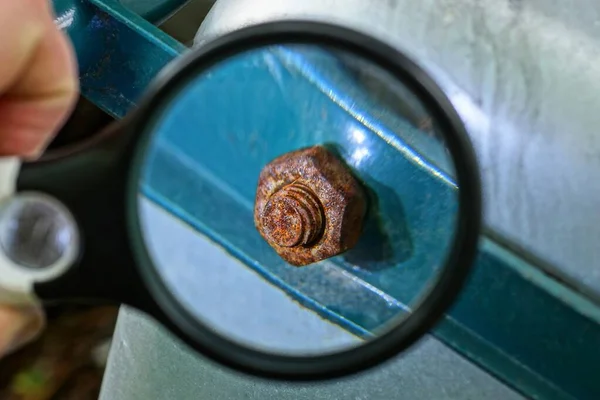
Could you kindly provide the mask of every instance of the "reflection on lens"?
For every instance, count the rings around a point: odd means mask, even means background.
[[[192,318],[232,340],[266,352],[291,355],[327,354],[359,345],[402,322],[431,289],[444,265],[455,233],[458,204],[453,165],[438,124],[427,105],[414,95],[413,87],[371,61],[337,49],[305,45],[284,45],[259,48],[242,52],[192,76],[165,105],[153,126],[139,185],[139,210],[148,251],[168,290]]]

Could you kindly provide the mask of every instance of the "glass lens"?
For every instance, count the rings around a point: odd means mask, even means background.
[[[324,46],[286,44],[243,51],[191,76],[155,117],[139,183],[139,209],[143,236],[154,265],[172,296],[197,322],[238,343],[269,353],[302,356],[328,354],[359,345],[402,323],[436,283],[452,245],[457,224],[458,200],[452,161],[436,119],[408,82],[359,55]]]

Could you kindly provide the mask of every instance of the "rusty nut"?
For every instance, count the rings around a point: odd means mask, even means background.
[[[265,166],[259,177],[254,214],[255,225],[263,237],[285,261],[296,266],[303,266],[338,255],[355,246],[359,238],[366,210],[366,197],[361,186],[353,176],[348,167],[322,146],[315,146],[288,153],[277,158]]]

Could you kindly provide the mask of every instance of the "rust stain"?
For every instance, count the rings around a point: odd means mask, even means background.
[[[362,188],[346,165],[322,146],[315,146],[288,153],[277,158],[265,166],[259,177],[254,214],[255,225],[263,237],[287,263],[297,266],[305,266],[338,255],[352,248],[359,239],[366,210],[366,197]]]

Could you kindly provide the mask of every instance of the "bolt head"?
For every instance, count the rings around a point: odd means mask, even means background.
[[[315,146],[288,153],[277,158],[265,166],[259,177],[254,214],[255,225],[260,233],[282,258],[292,265],[301,266],[311,264],[341,254],[354,246],[359,239],[366,210],[366,197],[362,188],[345,164],[322,146]],[[299,185],[308,189],[318,201],[322,214],[322,220],[318,236],[312,229],[307,235],[307,223],[299,211],[304,209],[293,204],[294,199],[280,200],[282,189],[292,185]],[[305,240],[309,235],[313,241]]]

